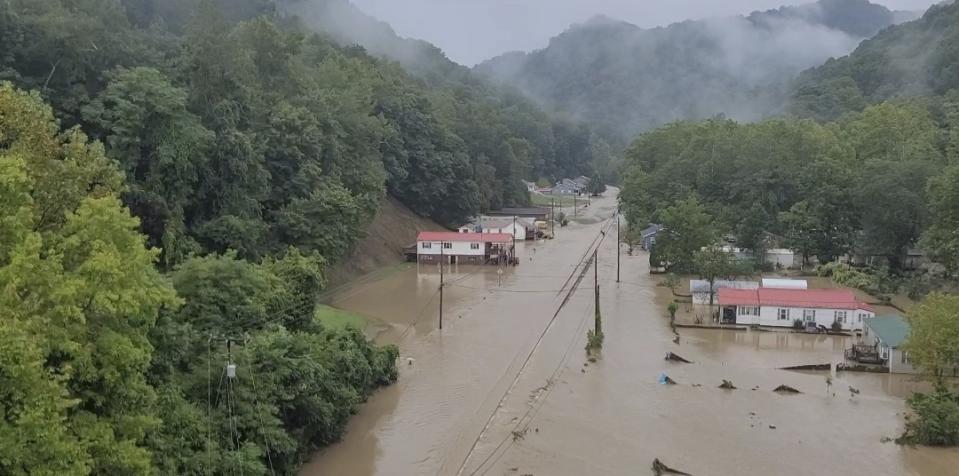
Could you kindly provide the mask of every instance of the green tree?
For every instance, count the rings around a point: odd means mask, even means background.
[[[922,238],[922,244],[929,252],[932,258],[946,266],[952,272],[959,270],[959,236],[956,232],[959,227],[959,166],[952,166],[930,181],[929,188],[929,201],[930,225],[925,231]]]
[[[716,279],[730,278],[743,273],[746,267],[740,265],[736,260],[735,255],[715,245],[711,245],[694,252],[693,261],[696,273],[702,278],[708,282],[710,291],[709,302],[710,307],[714,304],[715,286]]]
[[[655,249],[659,259],[670,271],[687,272],[694,271],[696,267],[695,255],[703,248],[713,244],[717,237],[711,218],[703,207],[695,197],[691,197],[680,201],[658,212],[660,220],[664,228],[657,238]]]
[[[0,309],[5,317],[0,334],[7,339],[16,336],[27,341],[15,347],[25,351],[20,359],[0,358],[0,374],[11,376],[9,398],[0,403],[3,414],[28,416],[21,412],[23,394],[17,393],[26,380],[32,377],[38,391],[38,406],[22,408],[26,412],[44,411],[36,416],[60,422],[37,436],[51,456],[73,457],[32,467],[19,445],[3,446],[0,466],[14,464],[5,472],[32,474],[59,466],[66,474],[147,474],[151,469],[150,453],[144,448],[145,435],[160,423],[154,410],[155,394],[143,375],[150,362],[152,349],[147,336],[161,308],[178,304],[170,287],[154,267],[159,251],[145,247],[145,238],[138,233],[139,223],[121,206],[115,190],[119,175],[96,144],[89,144],[78,131],[60,135],[51,111],[37,97],[0,84],[0,135],[6,139],[0,150],[1,195],[5,201],[0,221],[0,236],[7,246],[0,261]],[[15,434],[21,430],[33,435],[42,420],[17,419],[7,434]]]
[[[959,296],[948,295],[939,293],[931,293],[921,303],[907,314],[907,319],[910,325],[910,332],[904,348],[914,366],[936,379],[937,384],[941,385],[946,372],[959,366],[959,319],[955,319],[959,312]]]

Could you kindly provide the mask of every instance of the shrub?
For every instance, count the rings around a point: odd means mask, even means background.
[[[929,445],[934,446],[954,446],[959,445],[959,395],[951,392],[944,388],[937,388],[934,392],[926,394],[920,393],[914,394],[907,402],[914,414],[906,417],[905,433],[896,441],[900,443]]]
[[[675,319],[676,312],[678,311],[678,306],[675,302],[671,302],[667,307],[667,310],[669,314],[671,320]]]
[[[660,286],[666,287],[673,291],[680,285],[680,280],[678,276],[674,273],[669,273],[665,278],[660,284]]]
[[[804,325],[803,321],[800,319],[794,319],[793,322],[793,329],[799,330],[803,329]]]
[[[842,326],[840,322],[836,321],[834,321],[831,326],[832,331],[837,332],[841,332],[842,330]]]

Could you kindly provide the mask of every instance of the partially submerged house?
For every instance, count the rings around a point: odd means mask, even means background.
[[[511,217],[516,216],[522,218],[529,218],[538,221],[546,221],[550,212],[549,208],[541,207],[517,207],[513,208],[505,208],[488,212],[488,216],[503,217]]]
[[[665,228],[659,224],[651,224],[640,232],[641,240],[641,246],[643,250],[650,251],[656,242],[657,235]]]
[[[449,264],[494,264],[515,262],[514,238],[511,234],[488,233],[479,233],[439,232],[423,231],[417,235],[417,260],[421,263],[436,263],[445,262]]]
[[[575,195],[579,194],[581,189],[576,185],[572,183],[561,182],[553,187],[552,188],[550,193],[554,195]]]
[[[864,320],[874,317],[875,313],[870,305],[859,300],[851,290],[845,289],[781,289],[761,287],[757,289],[737,289],[729,288],[719,289],[718,294],[721,322],[730,324],[753,325],[776,327],[793,327],[794,321],[799,320],[805,325],[812,324],[830,329],[835,321],[845,330],[862,330]]]
[[[757,282],[753,281],[715,280],[711,288],[709,280],[690,280],[689,288],[693,304],[709,305],[712,298],[712,303],[714,304],[719,301],[716,299],[719,289],[725,288],[742,289],[757,289],[761,285]]]
[[[917,373],[909,361],[908,352],[901,349],[909,334],[910,327],[907,321],[900,315],[885,315],[865,320],[861,341],[846,352],[847,359],[865,363],[881,364],[891,373],[903,373],[910,374]]]
[[[513,236],[518,240],[535,239],[537,228],[533,220],[527,218],[513,217],[489,217],[481,216],[462,226],[457,230],[461,233],[476,233],[509,234]]]

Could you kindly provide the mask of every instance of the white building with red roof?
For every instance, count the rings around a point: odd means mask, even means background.
[[[417,237],[417,261],[424,263],[436,263],[444,261],[450,264],[484,264],[492,262],[497,263],[504,261],[509,262],[513,260],[514,252],[513,244],[514,240],[513,235],[506,233],[471,233],[421,231]]]
[[[844,289],[780,289],[774,288],[742,289],[725,288],[719,289],[718,302],[721,309],[720,318],[723,323],[780,327],[792,327],[797,319],[805,325],[810,322],[829,328],[836,322],[845,330],[861,330],[865,319],[875,317],[875,312],[870,305],[858,299],[852,290]]]

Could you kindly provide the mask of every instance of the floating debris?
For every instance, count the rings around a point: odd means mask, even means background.
[[[851,386],[849,386],[849,389],[851,396],[858,395],[860,394],[860,390],[855,388]]]
[[[659,378],[659,383],[665,385],[674,385],[677,383],[669,377],[664,373],[662,373]]]
[[[678,344],[676,345],[680,344],[680,336],[678,335],[676,335],[673,340],[673,343]]]
[[[687,473],[670,467],[661,462],[657,457],[653,462],[652,467],[653,471],[656,476],[669,475],[676,475],[693,476],[689,473]]]
[[[798,365],[794,366],[782,367],[781,370],[831,370],[831,364],[828,363],[824,364],[818,364]]]
[[[672,352],[667,352],[665,358],[665,360],[683,363],[692,363],[692,362]]]
[[[513,437],[513,441],[517,441],[525,438],[526,435],[528,431],[528,428],[521,430],[514,430],[511,432]]]
[[[718,387],[722,389],[733,390],[737,389],[730,380],[722,379],[722,384]]]
[[[801,394],[802,392],[792,387],[785,385],[781,385],[776,388],[773,391],[777,393],[784,394]]]
[[[775,429],[778,428],[774,425],[769,425],[769,429]]]

